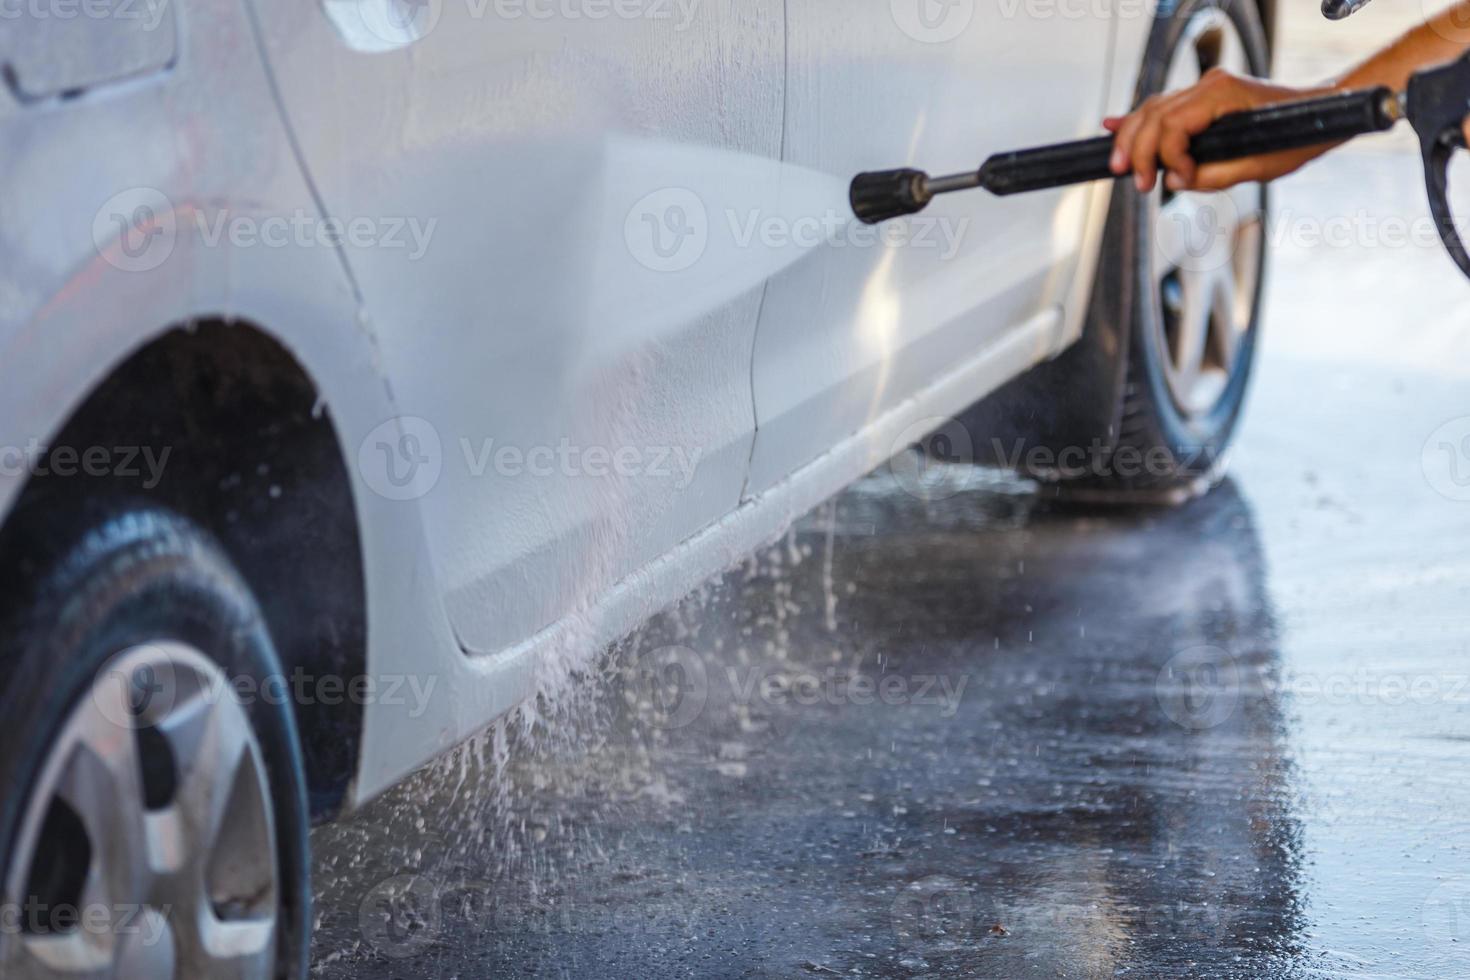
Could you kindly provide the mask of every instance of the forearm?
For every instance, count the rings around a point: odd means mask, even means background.
[[[1189,89],[1155,95],[1126,117],[1105,119],[1104,126],[1117,134],[1110,168],[1120,176],[1131,169],[1140,192],[1153,189],[1161,162],[1169,189],[1220,189],[1244,182],[1268,181],[1292,172],[1333,147],[1328,145],[1265,154],[1197,166],[1189,154],[1190,139],[1224,115],[1343,90],[1383,86],[1402,91],[1415,71],[1450,60],[1470,48],[1470,0],[1458,0],[1452,5],[1340,77],[1315,88],[1294,88],[1214,70]]]
[[[1422,68],[1444,62],[1461,54],[1470,47],[1470,0],[1460,0],[1428,21],[1414,28],[1395,41],[1337,79],[1329,82],[1327,87],[1345,90],[1384,85],[1398,91],[1406,86],[1411,75]]]
[[[1470,0],[1459,0],[1436,16],[1412,29],[1347,72],[1314,88],[1301,90],[1301,97],[1382,86],[1401,92],[1407,85],[1410,77],[1420,69],[1450,60],[1470,48]],[[1340,144],[1327,144],[1296,152],[1293,162],[1297,167],[1323,154]]]

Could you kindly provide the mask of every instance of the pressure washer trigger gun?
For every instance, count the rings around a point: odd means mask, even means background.
[[[1189,152],[1198,164],[1236,159],[1257,154],[1335,143],[1391,128],[1406,117],[1420,138],[1429,204],[1441,240],[1458,268],[1470,279],[1470,256],[1456,229],[1448,197],[1448,166],[1455,150],[1467,147],[1461,127],[1470,110],[1470,56],[1469,52],[1455,60],[1413,75],[1405,92],[1396,93],[1384,86],[1303,99],[1223,116],[1190,140]],[[935,177],[913,168],[860,173],[851,181],[850,202],[857,219],[871,224],[923,210],[937,196],[980,187],[1001,196],[1119,177],[1110,168],[1112,135],[993,154],[978,170]]]
[[[1421,71],[1412,76],[1403,97],[1404,114],[1419,137],[1424,163],[1426,187],[1431,213],[1442,242],[1457,267],[1470,278],[1470,257],[1454,223],[1454,216],[1447,197],[1449,164],[1455,150],[1467,148],[1462,124],[1470,113],[1470,52],[1441,66]]]

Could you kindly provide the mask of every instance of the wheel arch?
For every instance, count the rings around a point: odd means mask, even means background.
[[[1132,300],[1133,283],[1116,281],[1093,271],[1088,289],[1078,294],[1087,300],[1080,335],[1075,342],[1053,358],[1039,363],[966,409],[956,417],[968,434],[975,461],[1004,469],[1028,450],[1039,447],[1050,450],[1053,458],[1060,447],[1072,447],[1105,454],[1116,444],[1121,428],[1131,336],[1116,314]],[[1135,261],[1136,242],[1121,229],[1134,192],[1127,181],[1117,181],[1108,194],[1104,230],[1099,237],[1098,254],[1113,253],[1124,266]],[[1259,14],[1265,33],[1268,66],[1275,59],[1278,0],[1249,0]],[[1180,3],[1163,4],[1139,38],[1145,59],[1155,36],[1174,14]],[[1140,100],[1146,73],[1140,69],[1117,81],[1127,86],[1129,106]]]
[[[24,568],[35,527],[51,514],[93,513],[131,503],[166,507],[197,522],[215,536],[257,596],[288,679],[352,678],[366,672],[367,603],[363,548],[347,457],[323,393],[299,359],[276,337],[255,323],[208,318],[164,330],[114,364],[40,448],[0,533],[0,564]],[[342,807],[356,771],[363,730],[363,705],[312,683],[308,697],[293,697],[314,817],[324,819]],[[110,454],[107,473],[82,471],[85,451],[95,448]]]

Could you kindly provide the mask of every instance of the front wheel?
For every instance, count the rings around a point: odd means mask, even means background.
[[[276,978],[304,976],[309,925],[306,794],[287,689],[263,620],[247,586],[205,534],[181,518],[153,510],[136,510],[98,521],[71,547],[52,551],[44,541],[17,562],[32,585],[17,597],[0,711],[0,878],[6,922],[0,933],[0,977]]]

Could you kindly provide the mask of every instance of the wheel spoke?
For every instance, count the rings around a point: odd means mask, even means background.
[[[1182,306],[1177,324],[1173,354],[1173,364],[1180,391],[1191,392],[1197,382],[1203,362],[1210,319],[1209,279],[1198,275],[1186,274],[1181,278],[1182,294]]]
[[[1210,334],[1211,352],[1219,366],[1228,373],[1232,369],[1245,325],[1241,323],[1237,310],[1238,298],[1238,286],[1233,265],[1228,264],[1211,278],[1210,313]]]
[[[1174,91],[1188,88],[1200,80],[1201,76],[1200,64],[1197,57],[1180,57],[1170,67],[1165,82],[1164,91]]]
[[[163,900],[191,910],[189,918],[174,920],[181,962],[213,977],[268,977],[275,954],[276,920],[276,882],[273,863],[261,857],[275,853],[269,814],[269,793],[261,760],[253,742],[246,712],[228,689],[199,689],[158,723],[174,752],[179,772],[178,790],[168,813],[183,836],[186,863],[160,886]]]
[[[1261,184],[1246,184],[1222,193],[1156,191],[1150,276],[1159,286],[1157,327],[1148,336],[1158,352],[1158,362],[1173,401],[1189,417],[1209,412],[1230,388],[1252,320],[1261,253],[1266,244],[1266,196]],[[1208,7],[1192,13],[1181,31],[1164,75],[1166,90],[1190,84],[1206,69],[1217,67],[1245,75],[1252,72],[1251,50],[1230,16],[1222,10]]]
[[[1155,269],[1160,278],[1175,270],[1210,271],[1233,260],[1237,236],[1238,222],[1233,200],[1222,194],[1205,192],[1182,192],[1174,195],[1159,209],[1155,224],[1156,261]]]
[[[221,921],[205,910],[198,928],[203,959],[209,964],[208,976],[213,980],[231,978],[252,978],[270,975],[275,949],[275,917],[252,920]]]
[[[1244,225],[1258,223],[1264,216],[1264,195],[1262,187],[1259,183],[1245,183],[1236,185],[1226,192],[1229,196],[1235,213],[1232,224],[1237,228]]]
[[[1219,49],[1216,61],[1217,65],[1237,74],[1250,74],[1249,59],[1243,41],[1235,30],[1220,30],[1219,35]]]
[[[79,706],[70,729],[74,742],[56,792],[81,819],[93,848],[92,863],[82,899],[86,905],[105,907],[117,915],[121,906],[143,902],[148,890],[147,844],[143,820],[143,795],[135,732],[126,720],[131,718],[128,679],[122,672],[109,672],[98,678],[90,697]]]
[[[185,845],[195,862],[203,862],[214,846],[237,772],[246,759],[250,735],[244,712],[228,693],[200,690],[176,707],[158,725],[173,750],[179,776],[178,789],[174,803]]]
[[[1191,234],[1199,219],[1196,194],[1177,194],[1161,207],[1155,225],[1155,247],[1157,258],[1155,268],[1160,278],[1186,265],[1189,253]]]
[[[279,897],[271,796],[263,760],[246,712],[232,697],[225,675],[201,653],[179,644],[160,643],[127,650],[95,678],[91,689],[74,707],[48,757],[22,825],[14,877],[6,883],[5,901],[23,899],[32,866],[86,848],[69,873],[37,889],[67,895],[32,898],[32,902],[79,904],[77,918],[0,933],[0,977],[267,977],[274,973]]]
[[[110,943],[100,942],[98,936],[82,929],[62,935],[26,935],[14,936],[5,957],[0,959],[0,974],[11,980],[45,980],[59,976],[80,980],[109,978],[112,974],[112,951]]]

